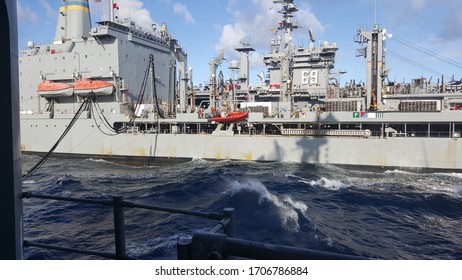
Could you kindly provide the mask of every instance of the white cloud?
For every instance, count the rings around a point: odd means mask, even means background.
[[[250,43],[255,47],[265,47],[268,41],[270,33],[270,29],[274,26],[277,21],[276,15],[274,9],[269,10],[268,5],[271,1],[253,0],[253,5],[249,4],[247,5],[249,9],[245,10],[240,10],[234,7],[240,7],[236,0],[229,1],[228,12],[232,14],[235,22],[233,23],[227,24],[222,27],[222,34],[216,47],[217,50],[224,49],[230,51],[239,46],[241,40],[251,41]],[[260,12],[256,14],[255,10],[260,10]]]
[[[27,21],[32,22],[34,23],[38,21],[38,17],[36,13],[34,13],[28,5],[24,6],[23,7],[19,0],[18,2],[17,0],[17,16],[19,21]]]
[[[181,15],[187,23],[195,23],[195,21],[192,15],[186,6],[182,4],[177,2],[173,6],[174,13]]]
[[[265,66],[263,62],[263,59],[261,54],[257,52],[252,52],[249,56],[249,65],[251,65],[251,69],[252,68],[256,69],[261,68]]]
[[[139,0],[124,0],[123,3],[115,13],[119,18],[119,19],[123,19],[128,18],[134,21],[139,25],[146,28],[150,28],[154,21],[151,18],[150,13],[147,9],[143,8],[143,3]]]
[[[241,46],[241,42],[249,42],[256,51],[251,53],[249,57],[250,71],[250,76],[255,78],[257,72],[266,67],[263,62],[262,55],[267,53],[270,40],[275,37],[275,31],[281,19],[281,14],[277,12],[281,8],[280,4],[273,4],[273,1],[267,0],[228,0],[227,11],[232,20],[229,24],[222,25],[220,38],[214,49],[218,51],[224,49],[226,58],[228,62],[235,59],[239,61],[241,55],[234,49]],[[307,31],[309,27],[317,34],[323,33],[326,29],[314,14],[306,1],[298,1],[302,3],[297,5],[298,11],[295,15],[294,22],[301,27],[293,33],[293,39],[295,43],[301,40],[307,40]]]
[[[281,16],[278,12],[280,5],[274,5],[272,1],[264,0],[252,0],[250,4],[247,0],[229,0],[227,10],[234,17],[234,23],[227,24],[222,27],[222,34],[218,42],[215,46],[216,50],[224,49],[227,55],[235,55],[234,48],[239,47],[242,40],[251,43],[254,48],[267,50],[269,41],[274,35],[273,29],[276,28]],[[294,22],[298,24],[304,32],[306,38],[306,31],[309,27],[316,33],[322,33],[325,28],[316,17],[305,2],[298,6],[299,12],[295,14]],[[255,59],[260,58],[258,53],[252,56]],[[297,32],[294,32],[294,39],[297,39]],[[245,5],[241,4],[245,1]]]
[[[320,22],[307,4],[302,3],[299,11],[297,15],[298,23],[299,23],[301,28],[305,30],[310,29],[314,31],[316,33],[322,33],[326,30],[325,29],[324,25]]]
[[[232,50],[237,47],[239,46],[239,44],[240,40],[244,39],[248,34],[244,28],[243,27],[241,23],[237,23],[233,24],[229,24],[224,26],[222,31],[222,35],[217,46],[216,47],[217,50],[223,49],[228,50]]]

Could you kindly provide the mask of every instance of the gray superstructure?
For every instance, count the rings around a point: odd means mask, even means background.
[[[333,72],[337,47],[335,43],[324,42],[315,47],[314,36],[310,30],[310,46],[296,48],[291,39],[291,32],[299,27],[292,21],[297,10],[294,0],[277,0],[282,19],[269,50],[263,59],[268,68],[268,75],[261,75],[261,85],[249,86],[248,54],[255,50],[247,42],[235,50],[242,54],[241,62],[232,62],[231,68],[237,75],[230,80],[215,71],[224,58],[222,52],[210,62],[210,82],[205,89],[194,88],[187,66],[187,54],[176,39],[169,33],[165,25],[153,25],[150,31],[139,27],[129,20],[111,20],[99,22],[97,27],[89,28],[88,0],[70,2],[62,1],[54,45],[39,46],[29,43],[29,49],[22,51],[19,61],[22,152],[47,153],[72,122],[72,127],[56,148],[55,153],[142,160],[147,163],[159,158],[188,158],[281,161],[415,168],[462,169],[462,94],[455,84],[431,86],[423,77],[405,85],[384,83],[388,71],[385,66],[384,31],[376,24],[372,31],[359,30],[357,40],[362,46],[357,53],[364,56],[367,69],[366,85],[351,84],[341,88],[334,78],[340,74]],[[212,117],[239,110],[250,112],[244,121],[224,123],[211,121]],[[90,88],[85,96],[76,90],[84,79],[109,84],[111,89],[102,93]],[[38,91],[45,80],[55,86],[62,86],[62,91]],[[74,93],[63,93],[67,85],[74,89]],[[78,121],[71,122],[78,112]]]
[[[49,80],[71,84],[80,78],[109,81],[114,84],[114,93],[100,101],[100,104],[113,113],[126,113],[128,104],[136,100],[137,96],[141,89],[145,68],[148,63],[150,54],[155,54],[155,65],[160,70],[156,72],[157,95],[160,101],[165,104],[172,104],[175,97],[173,95],[177,82],[179,86],[179,95],[181,99],[185,99],[187,84],[187,54],[172,35],[168,31],[165,25],[160,26],[154,25],[150,31],[135,25],[130,19],[99,22],[97,27],[90,29],[88,1],[62,1],[58,21],[56,37],[52,45],[35,46],[33,42],[29,42],[29,49],[22,51],[19,63],[21,79],[20,84],[22,98],[21,107],[22,111],[42,114],[48,111],[57,117],[61,114],[74,114],[81,100],[76,94],[69,97],[43,98],[37,91],[38,84],[43,80]],[[173,79],[177,67],[180,74],[176,80]],[[153,102],[152,95],[147,98]],[[52,103],[54,108],[50,109]]]

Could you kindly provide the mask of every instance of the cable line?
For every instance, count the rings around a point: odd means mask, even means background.
[[[100,106],[95,94],[92,92],[87,96],[70,122],[61,136],[44,157],[25,174],[22,177],[23,182],[32,175],[46,162],[74,125],[84,111],[90,111],[90,117],[93,118],[97,128],[104,134],[110,136],[114,136],[125,132],[134,125],[135,119],[137,118],[136,111],[139,108],[143,101],[150,70],[153,72],[153,94],[155,98],[158,115],[162,118],[164,118],[160,111],[160,107],[158,103],[155,80],[154,65],[154,56],[151,54],[149,58],[149,62],[147,66],[136,104],[131,115],[130,119],[126,125],[120,128],[117,128],[112,125],[104,115],[102,108]],[[102,123],[110,132],[103,131],[101,128]],[[100,123],[97,122],[99,118]]]
[[[439,76],[443,75],[443,74],[433,69],[419,63],[411,59],[401,55],[395,52],[388,50],[387,49],[387,53],[391,55],[391,56],[401,60],[412,65],[416,67],[418,67],[431,73],[435,74]]]
[[[432,56],[451,65],[462,69],[462,63],[460,63],[456,61],[446,57],[442,55],[426,49],[422,47],[407,41],[398,37],[394,36],[391,39],[405,45],[420,51],[424,53]]]
[[[22,180],[26,180],[28,178],[38,170],[46,161],[51,155],[61,142],[73,126],[89,103],[91,99],[91,96],[88,96],[81,105],[71,121],[63,133],[58,140],[52,147],[46,155],[34,166],[25,174],[22,176]]]

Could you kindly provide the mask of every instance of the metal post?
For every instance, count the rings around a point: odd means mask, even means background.
[[[123,197],[113,197],[114,224],[115,241],[116,259],[126,259],[126,252],[125,233],[124,210],[123,206],[124,200],[123,202]]]
[[[182,240],[177,243],[177,259],[180,260],[190,260],[192,259],[191,254],[191,247],[192,241],[190,240]]]
[[[115,17],[114,14],[114,0],[110,0],[109,5],[109,21],[114,22]]]
[[[0,173],[2,180],[0,186],[0,259],[5,260],[22,259],[22,244],[23,240],[22,219],[22,202],[21,195],[22,191],[21,176],[21,164],[20,141],[19,118],[18,46],[17,27],[17,18],[16,1],[12,0],[8,0],[0,2],[0,18],[4,39],[0,41],[2,52],[2,66],[4,70],[0,78],[4,93],[2,96],[2,101],[0,105],[0,118],[5,125],[2,130],[2,136],[0,139],[0,162],[2,167]]]
[[[224,212],[224,217],[228,219],[229,221],[224,227],[223,232],[229,237],[234,237],[235,235],[235,209],[233,208],[225,208],[223,212]]]

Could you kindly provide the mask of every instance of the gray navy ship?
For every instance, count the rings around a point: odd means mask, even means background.
[[[98,22],[96,27],[91,27],[88,0],[66,1],[62,0],[54,44],[36,46],[30,41],[19,57],[21,145],[22,153],[55,154],[141,161],[148,164],[161,159],[184,159],[274,161],[397,168],[462,170],[462,96],[460,84],[452,83],[432,85],[424,78],[415,79],[410,84],[385,83],[388,73],[384,52],[386,31],[376,24],[371,30],[357,30],[356,40],[360,45],[357,54],[365,57],[366,83],[341,87],[335,78],[342,73],[334,72],[337,44],[322,41],[317,47],[312,32],[306,32],[311,41],[308,47],[296,47],[292,40],[292,32],[299,27],[293,19],[298,11],[294,0],[275,0],[281,18],[274,38],[270,42],[269,53],[262,57],[268,72],[259,74],[260,85],[249,85],[249,55],[254,49],[245,41],[237,50],[241,55],[241,61],[232,61],[230,67],[238,76],[226,80],[221,72],[215,73],[225,57],[223,52],[210,61],[209,84],[201,89],[192,84],[192,73],[187,64],[187,53],[165,25],[153,24],[149,30],[138,26],[129,19],[116,19],[112,8],[109,20]]]

